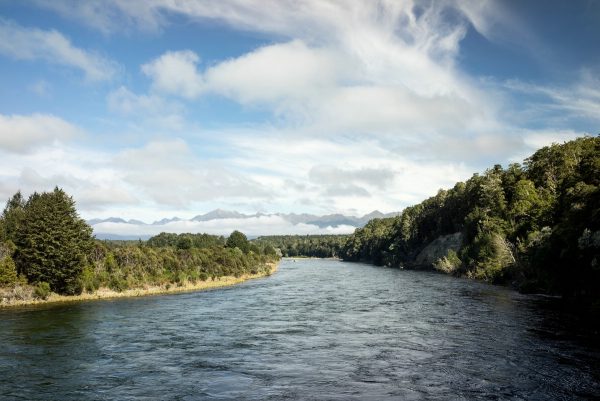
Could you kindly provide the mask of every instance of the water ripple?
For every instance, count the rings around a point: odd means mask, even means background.
[[[404,271],[326,260],[304,260],[293,263],[283,262],[277,275],[229,288],[196,293],[18,309],[0,311],[0,399],[47,400],[378,400],[553,400],[600,399],[600,352],[596,346],[556,318],[555,313],[540,306],[539,298],[520,295],[507,289],[425,272]]]

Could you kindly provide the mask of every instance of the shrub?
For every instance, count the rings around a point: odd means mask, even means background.
[[[108,285],[109,288],[114,291],[121,292],[127,289],[127,281],[117,276],[114,275],[110,277]]]
[[[451,274],[455,272],[461,265],[461,261],[457,254],[454,250],[450,249],[444,257],[440,258],[433,264],[436,270],[446,273]]]
[[[18,283],[19,280],[18,277],[15,264],[11,256],[6,255],[4,258],[0,259],[0,286],[12,286]]]
[[[39,282],[36,286],[34,290],[34,296],[39,299],[46,300],[49,296],[51,292],[50,287],[50,285],[46,282]]]
[[[89,293],[96,291],[99,287],[99,281],[94,274],[92,268],[88,266],[84,269],[80,278],[81,286],[83,290]]]

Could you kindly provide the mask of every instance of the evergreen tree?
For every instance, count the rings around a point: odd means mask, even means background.
[[[91,227],[79,217],[75,208],[75,202],[61,189],[55,188],[53,192],[31,195],[24,207],[24,212],[15,236],[15,244],[17,248],[15,256],[18,272],[25,275],[30,283],[39,282],[47,282],[52,290],[58,293],[73,294],[81,292],[79,277],[86,263],[86,255],[90,250],[93,243]]]
[[[12,286],[18,282],[18,278],[15,264],[12,258],[12,254],[14,253],[14,246],[10,240],[6,243],[0,243],[0,286]]]
[[[14,242],[16,234],[23,218],[25,202],[20,191],[19,191],[9,199],[0,219],[0,241],[10,241]]]
[[[226,242],[226,247],[231,248],[238,248],[245,253],[247,253],[249,249],[249,243],[247,238],[245,234],[244,234],[236,230],[231,233]]]

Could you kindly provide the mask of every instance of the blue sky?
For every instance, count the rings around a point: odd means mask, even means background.
[[[60,186],[73,195],[84,218],[116,216],[152,221],[171,216],[190,217],[218,207],[246,212],[289,212],[365,214],[373,210],[397,211],[494,164],[517,163],[540,146],[600,132],[600,1],[444,1],[224,0],[123,2],[118,0],[0,1],[0,198],[6,199],[19,189],[27,194]]]

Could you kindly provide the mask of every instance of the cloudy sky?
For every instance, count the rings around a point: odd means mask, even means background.
[[[6,199],[20,188],[25,194],[60,186],[73,195],[83,218],[117,216],[151,221],[173,216],[190,217],[219,207],[249,213],[287,212],[364,214],[376,209],[385,212],[401,210],[489,166],[519,161],[540,146],[600,132],[600,1],[590,0],[560,1],[512,0],[496,1],[338,0],[159,0],[137,1],[111,0],[0,0],[0,199]]]

